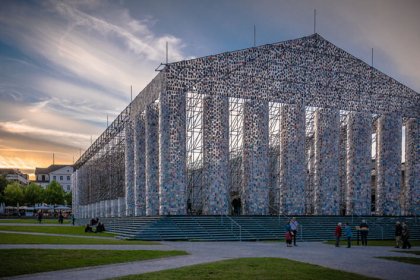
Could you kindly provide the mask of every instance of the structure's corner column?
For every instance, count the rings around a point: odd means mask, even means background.
[[[346,214],[349,215],[371,215],[371,160],[372,138],[372,118],[371,114],[365,113],[353,112],[348,115],[347,133],[346,150],[347,165],[346,186]]]
[[[203,215],[227,215],[229,212],[229,177],[228,179],[229,170],[229,105],[227,97],[219,96],[209,96],[204,98],[203,109],[203,167],[204,173],[203,200]]]
[[[146,161],[145,165],[146,173],[146,184],[145,188],[146,196],[146,216],[154,216],[159,215],[159,107],[157,103],[153,103],[147,106],[145,116],[145,145]]]
[[[145,166],[146,162],[145,147],[145,121],[144,114],[140,114],[135,117],[134,124],[134,182],[135,212],[135,216],[144,216],[146,213],[146,203],[145,198],[146,186]]]
[[[249,100],[244,102],[243,148],[243,159],[242,166],[243,172],[242,203],[243,213],[246,215],[267,215],[269,212],[269,162],[268,158],[269,138],[269,130],[268,126],[269,120],[269,109],[267,101],[259,100]]]
[[[280,200],[279,207],[280,213],[293,215],[305,213],[305,181],[306,177],[305,168],[305,108],[302,103],[297,105],[286,105],[281,108],[280,139]]]
[[[73,186],[72,191],[72,211],[75,218],[78,218],[78,204],[79,186],[80,188],[79,184],[78,175],[79,169],[76,169],[72,175],[72,182]]]
[[[401,159],[402,137],[402,119],[400,115],[396,114],[387,114],[381,116],[377,121],[377,144],[376,167],[377,174],[376,178],[377,182],[376,197],[376,210],[378,215],[401,215],[401,209],[400,197],[401,191]]]
[[[163,90],[160,94],[159,103],[159,136],[160,134],[159,149],[160,156],[159,160],[160,192],[159,198],[160,202],[159,211],[159,215],[185,215],[187,211],[186,174],[186,93],[182,87],[182,83],[174,78],[167,78]],[[170,66],[165,66],[166,75],[171,75],[171,70]]]
[[[339,110],[335,109],[320,108],[315,113],[315,146],[314,191],[314,215],[338,215],[339,213],[340,192],[339,170],[339,146],[340,120]]]
[[[407,120],[405,130],[405,185],[403,193],[404,209],[404,215],[420,215],[420,119],[411,118]]]
[[[133,216],[134,214],[135,203],[134,184],[134,143],[133,130],[132,123],[129,121],[125,123],[124,132],[125,130],[125,191],[126,207],[126,211],[125,216]]]

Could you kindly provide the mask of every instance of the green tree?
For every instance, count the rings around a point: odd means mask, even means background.
[[[23,188],[20,184],[16,182],[12,182],[7,185],[4,191],[4,199],[6,203],[6,205],[14,206],[18,203],[21,205],[24,201]]]
[[[64,192],[60,184],[55,181],[52,181],[46,188],[44,194],[44,201],[49,204],[63,204],[64,202]]]
[[[28,204],[33,205],[37,203],[42,203],[43,201],[43,193],[44,191],[42,187],[32,182],[24,189],[24,202]]]
[[[6,179],[4,175],[1,175],[0,178],[0,195],[4,195],[4,191],[6,187],[9,183],[7,179]]]
[[[66,205],[70,205],[71,207],[72,203],[72,192],[66,192],[64,195],[65,206]]]

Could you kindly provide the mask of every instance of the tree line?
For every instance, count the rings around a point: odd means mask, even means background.
[[[0,176],[0,202],[4,202],[8,206],[17,206],[18,203],[20,206],[27,205],[27,206],[34,205],[39,203],[56,204],[61,204],[72,205],[72,196],[71,192],[67,193],[65,192],[60,184],[53,180],[45,189],[39,185],[32,182],[26,186],[22,185],[17,182],[11,182],[6,180],[4,176]]]

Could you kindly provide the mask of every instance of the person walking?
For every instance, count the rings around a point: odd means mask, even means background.
[[[395,248],[399,248],[402,247],[402,227],[400,222],[398,221],[397,220],[395,227],[395,238],[396,244]]]
[[[351,228],[348,223],[345,223],[344,233],[347,240],[347,248],[350,248],[351,246],[352,232]]]
[[[41,223],[42,223],[43,214],[41,210],[38,210],[38,222]]]
[[[297,222],[295,217],[293,217],[290,221],[290,227],[293,234],[293,245],[296,246],[297,246],[296,241],[298,229],[299,223]]]
[[[336,241],[335,246],[338,247],[339,247],[340,240],[342,233],[342,227],[341,229],[342,224],[340,223],[338,223],[335,229],[335,235]]]
[[[367,220],[362,220],[362,221],[359,227],[360,227],[360,232],[361,236],[362,246],[367,246],[367,238],[369,230],[369,227],[366,221]]]
[[[411,247],[411,245],[409,241],[409,230],[408,226],[404,221],[402,224],[402,240],[403,242],[402,249],[410,249]]]

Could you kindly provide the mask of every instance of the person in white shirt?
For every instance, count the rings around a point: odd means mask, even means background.
[[[293,242],[294,246],[297,246],[296,242],[296,238],[298,229],[299,223],[297,222],[295,217],[293,217],[290,221],[290,227],[292,231],[293,235]]]

